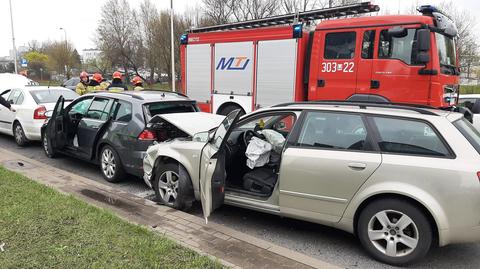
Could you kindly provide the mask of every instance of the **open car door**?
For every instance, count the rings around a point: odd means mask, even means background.
[[[228,115],[217,128],[214,135],[209,140],[209,141],[202,150],[200,165],[200,191],[202,207],[206,223],[208,223],[208,218],[212,212],[223,204],[225,192],[224,191],[226,175],[225,164],[225,159],[226,141],[232,129],[239,117],[240,110],[235,110]]]
[[[45,132],[46,137],[48,140],[50,146],[51,144],[51,150],[55,151],[64,147],[66,143],[66,136],[64,126],[64,105],[65,101],[63,97],[64,96],[60,96],[53,111],[52,115],[46,127]]]

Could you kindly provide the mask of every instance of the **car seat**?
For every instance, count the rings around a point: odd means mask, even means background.
[[[257,193],[264,194],[271,194],[274,188],[277,181],[278,176],[274,169],[267,167],[261,167],[253,170],[245,174],[243,178],[243,186],[245,190]]]

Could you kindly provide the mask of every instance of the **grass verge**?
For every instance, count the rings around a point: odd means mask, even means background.
[[[460,94],[480,94],[480,85],[461,85],[460,88]]]
[[[202,256],[142,227],[127,222],[109,212],[90,205],[72,196],[64,195],[48,187],[0,167],[0,244],[5,243],[4,252],[0,252],[0,268],[183,268],[222,268],[220,264],[206,257]]]

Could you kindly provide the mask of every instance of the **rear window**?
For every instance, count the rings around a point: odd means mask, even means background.
[[[480,155],[480,135],[479,131],[475,129],[475,128],[469,121],[464,118],[461,119],[456,121],[453,124],[462,134],[469,142],[475,149]]]
[[[195,103],[189,102],[161,102],[157,103],[153,103],[147,104],[145,105],[147,117],[148,122],[152,117],[156,115],[161,114],[182,113],[187,112],[194,112],[199,111]]]
[[[78,97],[78,94],[70,90],[64,90],[53,89],[49,90],[38,90],[32,91],[30,92],[37,104],[52,103],[56,103],[61,95],[64,97],[65,101],[72,101]]]

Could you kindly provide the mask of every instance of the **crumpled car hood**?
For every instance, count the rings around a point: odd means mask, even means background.
[[[176,126],[178,128],[189,135],[192,136],[200,132],[208,131],[219,126],[225,117],[225,116],[213,114],[202,112],[190,112],[186,113],[182,113],[162,114],[154,116],[150,122],[151,123],[159,120],[157,118],[161,118]]]

